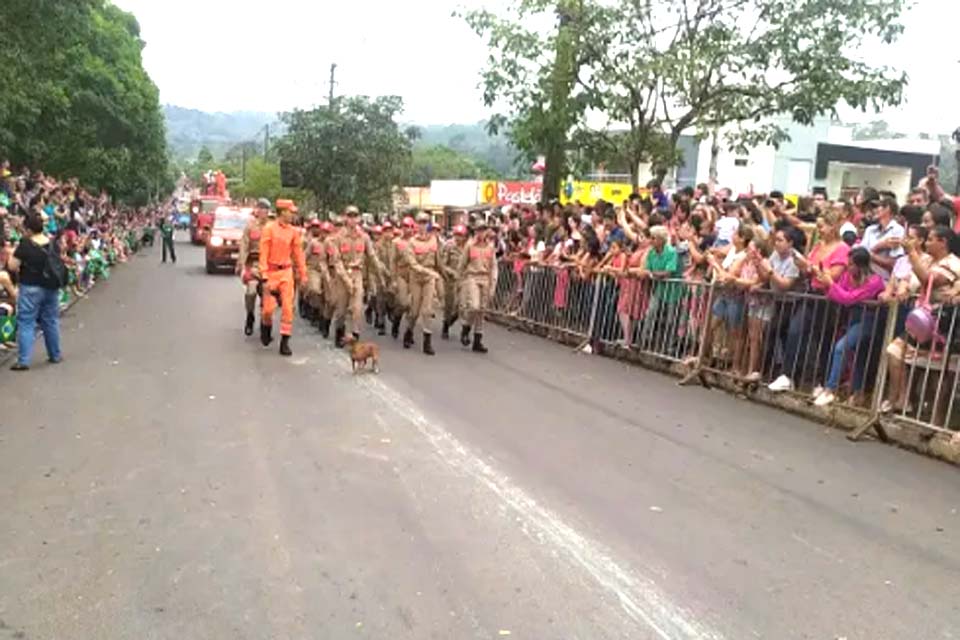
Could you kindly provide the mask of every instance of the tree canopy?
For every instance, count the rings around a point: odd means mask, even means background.
[[[906,80],[905,74],[872,63],[861,55],[862,45],[869,42],[892,43],[902,31],[899,19],[906,0],[663,0],[657,3],[631,0],[514,0],[506,18],[482,10],[467,14],[468,23],[487,40],[491,56],[482,76],[486,102],[502,111],[492,122],[509,128],[513,142],[525,152],[548,154],[548,180],[552,179],[550,150],[562,143],[568,155],[554,161],[564,168],[574,151],[589,150],[588,157],[606,149],[613,159],[628,158],[634,174],[640,161],[651,161],[663,173],[679,160],[675,148],[682,133],[693,132],[705,137],[723,128],[728,147],[783,143],[787,133],[770,118],[783,113],[806,125],[819,116],[833,113],[840,102],[864,110],[899,103]],[[608,132],[587,126],[588,119],[606,121]]]
[[[287,128],[286,134],[276,142],[276,148],[286,176],[294,176],[287,186],[299,186],[313,193],[322,209],[339,211],[349,204],[353,204],[369,212],[390,207],[393,187],[408,175],[413,140],[418,136],[416,129],[402,129],[396,120],[403,108],[402,98],[394,96],[372,98],[357,96],[339,98],[330,106],[323,106],[310,110],[298,110],[283,115],[282,119]]]
[[[76,177],[90,188],[105,188],[119,198],[143,202],[151,194],[173,188],[173,177],[168,168],[163,117],[160,108],[158,91],[142,66],[140,30],[135,18],[105,0],[7,0],[2,11],[9,19],[0,21],[0,120],[0,153],[16,164],[26,164],[63,177]]]

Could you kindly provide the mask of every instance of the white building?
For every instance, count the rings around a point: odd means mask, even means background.
[[[766,193],[776,190],[789,194],[803,195],[811,193],[814,187],[825,187],[829,198],[848,197],[866,186],[895,193],[900,201],[905,201],[910,190],[925,174],[927,166],[939,163],[940,142],[935,140],[903,139],[852,141],[852,128],[833,125],[827,117],[818,119],[810,126],[802,126],[787,118],[779,118],[777,122],[788,131],[790,139],[775,149],[771,146],[760,146],[741,154],[728,151],[723,144],[721,132],[721,149],[717,159],[718,186],[730,188],[735,194]],[[678,188],[708,182],[711,156],[711,140],[697,140],[691,136],[684,136],[680,142],[685,164],[675,171],[671,181]],[[649,178],[649,167],[641,166],[641,184]]]

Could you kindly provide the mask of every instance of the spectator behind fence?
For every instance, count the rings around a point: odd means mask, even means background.
[[[828,375],[821,392],[815,395],[815,406],[826,406],[834,402],[848,354],[854,353],[852,389],[854,403],[862,403],[865,367],[872,345],[861,343],[868,342],[878,319],[877,308],[863,307],[863,302],[875,300],[884,289],[882,277],[872,271],[872,256],[865,247],[857,247],[850,251],[847,267],[839,279],[834,280],[829,270],[816,271],[816,278],[827,287],[827,299],[845,307],[851,307],[845,332],[833,346],[827,367]]]
[[[15,371],[25,371],[29,369],[37,324],[42,328],[49,363],[61,363],[59,320],[59,291],[61,284],[50,268],[49,244],[54,241],[45,236],[43,218],[37,213],[29,213],[25,221],[25,229],[29,235],[21,240],[11,262],[11,270],[19,272],[18,313],[17,331],[18,353],[17,362],[10,368]],[[55,246],[52,250],[60,251]]]
[[[934,307],[949,303],[956,303],[960,287],[960,259],[951,248],[956,242],[956,235],[948,226],[938,225],[931,230],[927,239],[925,253],[918,238],[909,238],[907,244],[907,255],[917,280],[917,288],[925,292],[929,290],[929,303]],[[887,396],[882,406],[883,411],[912,411],[907,405],[909,391],[905,374],[905,364],[908,356],[912,359],[930,354],[932,343],[921,343],[904,331],[887,347],[889,384]],[[955,340],[958,329],[950,326],[953,318],[950,314],[940,315],[940,325],[935,332],[934,341],[941,340],[952,332]],[[935,407],[936,416],[942,419],[943,407]],[[939,345],[943,348],[956,345]]]
[[[806,351],[811,339],[819,335],[822,342],[826,333],[825,329],[834,317],[835,310],[832,306],[815,300],[796,305],[792,311],[780,376],[768,386],[772,392],[792,391],[804,372],[801,357]],[[836,211],[830,211],[818,219],[817,227],[819,239],[808,256],[804,256],[801,250],[795,250],[795,260],[800,272],[810,278],[810,290],[824,295],[829,287],[824,279],[812,277],[824,273],[828,274],[831,282],[838,280],[846,267],[850,248],[839,236],[840,219]],[[815,354],[821,352],[823,345],[816,342],[812,345]]]

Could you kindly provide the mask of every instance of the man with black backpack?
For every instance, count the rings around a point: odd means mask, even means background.
[[[67,272],[60,253],[59,238],[50,238],[45,235],[43,219],[39,213],[31,212],[25,219],[26,234],[17,247],[10,261],[9,270],[19,272],[18,315],[17,339],[18,345],[18,359],[11,369],[15,371],[29,370],[37,325],[42,329],[49,362],[55,364],[61,362],[59,319],[59,291],[67,282]]]

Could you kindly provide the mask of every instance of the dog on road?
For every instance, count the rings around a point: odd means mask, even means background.
[[[344,345],[349,351],[354,374],[361,370],[365,370],[369,361],[372,363],[372,369],[373,373],[379,373],[379,348],[377,344],[370,342],[363,342],[359,341],[351,335],[347,335],[344,340]]]

